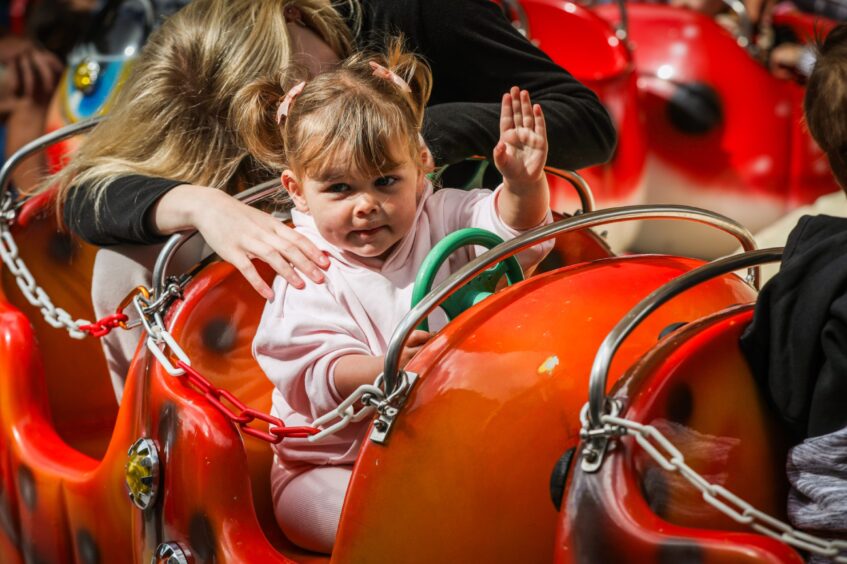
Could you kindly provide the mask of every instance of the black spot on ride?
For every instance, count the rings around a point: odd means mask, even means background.
[[[674,127],[683,133],[694,136],[702,136],[714,130],[723,123],[722,103],[718,94],[710,85],[697,82],[677,85],[666,107],[667,118]]]
[[[206,348],[221,354],[231,351],[234,347],[237,339],[237,327],[230,319],[222,318],[216,318],[211,320],[203,327],[202,334],[202,341]]]
[[[201,562],[212,563],[216,562],[215,541],[214,533],[207,517],[202,513],[197,513],[192,516],[189,526],[189,539],[192,551],[197,560]]]
[[[76,544],[78,561],[84,564],[100,564],[100,553],[96,541],[89,531],[82,529],[76,533]]]
[[[27,466],[22,465],[19,466],[17,475],[18,479],[18,488],[20,497],[28,509],[33,510],[35,509],[37,500],[37,491],[34,476],[32,472]]]

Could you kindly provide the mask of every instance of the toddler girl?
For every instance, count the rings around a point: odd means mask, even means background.
[[[507,239],[551,220],[544,166],[547,154],[545,125],[540,106],[531,104],[529,94],[515,87],[502,98],[499,142],[493,151],[495,164],[505,179],[496,191],[443,189],[436,192],[426,178],[428,151],[421,141],[420,130],[431,84],[430,71],[420,60],[394,46],[387,56],[357,55],[341,63],[338,68],[286,89],[267,80],[247,86],[242,100],[257,122],[243,129],[257,132],[249,138],[250,152],[282,170],[282,183],[294,202],[294,227],[328,255],[330,262],[323,285],[310,281],[294,286],[278,275],[273,284],[274,297],[267,303],[254,342],[254,355],[275,387],[272,412],[290,425],[307,424],[334,408],[360,385],[372,383],[381,371],[391,333],[410,308],[412,288],[419,267],[432,246],[452,231],[470,226],[487,229]],[[290,540],[313,551],[331,552],[350,473],[368,425],[364,421],[318,443],[289,438],[277,446],[271,482],[277,520]],[[472,247],[455,254],[439,272],[440,280],[475,257]],[[525,270],[537,264],[550,249],[550,244],[525,251],[518,257]],[[431,335],[417,330],[409,340],[401,360],[404,365]],[[272,133],[263,134],[259,118],[279,124]],[[432,315],[430,322],[436,330],[447,321]]]

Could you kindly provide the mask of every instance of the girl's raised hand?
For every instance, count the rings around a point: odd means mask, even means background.
[[[493,152],[495,165],[506,181],[515,186],[537,183],[544,174],[548,149],[545,120],[540,105],[532,105],[528,91],[521,90],[515,85],[502,99],[500,123],[500,139]]]

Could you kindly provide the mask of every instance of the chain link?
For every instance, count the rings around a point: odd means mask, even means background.
[[[11,198],[6,198],[0,208],[0,257],[15,279],[18,286],[28,303],[39,310],[46,322],[55,329],[65,329],[72,338],[79,340],[89,335],[96,337],[103,337],[116,327],[123,327],[127,317],[122,313],[122,309],[93,323],[85,319],[75,319],[63,308],[55,306],[47,293],[37,284],[33,275],[19,255],[19,250],[9,228],[9,222],[15,217]]]
[[[180,360],[176,363],[185,375],[184,381],[191,385],[206,397],[209,402],[234,423],[246,434],[273,444],[277,444],[287,437],[302,438],[313,436],[319,432],[316,428],[307,426],[289,427],[280,419],[248,407],[229,391],[216,387],[189,364]],[[267,433],[249,426],[254,419],[268,423],[271,427]],[[229,407],[227,403],[233,406],[234,410]]]
[[[684,456],[655,426],[641,424],[621,417],[606,414],[601,417],[604,428],[608,428],[611,436],[626,434],[631,435],[656,463],[669,472],[677,472],[699,491],[705,501],[735,521],[749,526],[759,533],[779,540],[796,548],[825,557],[840,563],[847,563],[847,541],[824,539],[796,530],[788,524],[760,511],[722,486],[711,483],[686,464]]]
[[[56,329],[66,329],[70,336],[75,339],[85,338],[89,333],[82,329],[82,326],[95,326],[90,321],[83,319],[75,319],[64,309],[55,306],[45,291],[37,285],[34,278],[24,262],[19,256],[18,248],[12,236],[6,216],[0,219],[0,258],[15,278],[18,286],[29,303],[39,309],[46,322]],[[5,209],[0,213],[5,214]]]
[[[335,423],[322,429],[316,434],[309,437],[309,442],[317,442],[340,431],[352,423],[358,422],[373,414],[384,400],[385,396],[382,389],[376,385],[370,385],[366,384],[359,387],[333,410],[325,414],[314,421],[315,427],[323,427],[335,419],[339,420]],[[354,404],[360,401],[364,406],[357,412]]]

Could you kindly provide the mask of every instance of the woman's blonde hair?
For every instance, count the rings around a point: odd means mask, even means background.
[[[431,92],[432,78],[430,69],[421,59],[403,49],[401,37],[390,41],[386,53],[358,53],[343,61],[337,69],[310,79],[304,76],[305,71],[289,68],[281,70],[278,79],[260,79],[244,87],[236,97],[239,116],[238,127],[250,153],[266,167],[279,171],[289,167],[299,174],[318,176],[339,161],[359,172],[370,175],[396,167],[397,143],[402,143],[417,165],[422,167],[420,134],[425,108]],[[305,87],[293,102],[287,116],[277,125],[276,112],[286,91],[304,78],[308,79]],[[410,92],[405,91],[389,80],[375,76],[371,62],[380,64],[400,77],[410,86]]]
[[[49,184],[59,186],[57,205],[61,209],[70,189],[85,186],[97,209],[105,187],[116,177],[133,174],[168,178],[227,190],[231,193],[268,179],[269,172],[251,157],[235,123],[234,97],[244,84],[262,76],[268,76],[289,64],[292,51],[284,14],[285,6],[298,7],[305,23],[321,36],[341,58],[353,51],[353,38],[350,30],[329,0],[195,0],[167,20],[150,38],[119,94],[108,118],[93,130],[71,161]],[[355,21],[358,11],[357,0],[348,0]]]

